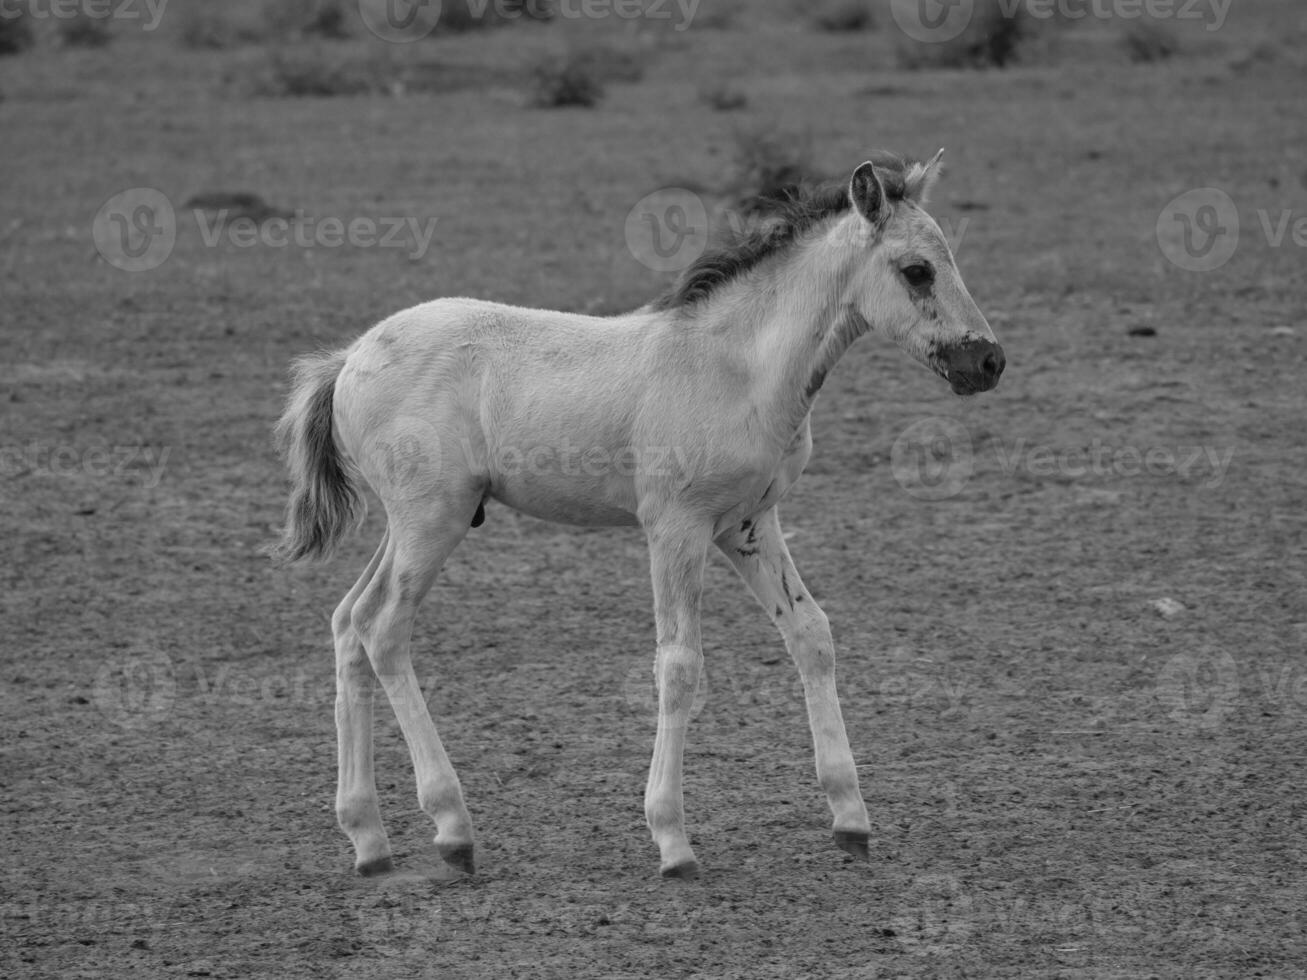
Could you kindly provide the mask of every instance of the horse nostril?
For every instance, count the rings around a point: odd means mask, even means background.
[[[1001,370],[998,357],[994,351],[987,353],[982,362],[982,372],[987,379],[992,380],[996,378],[1000,370]]]

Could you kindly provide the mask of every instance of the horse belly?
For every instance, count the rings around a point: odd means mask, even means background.
[[[582,526],[627,526],[636,524],[633,490],[623,488],[622,481],[601,475],[582,473],[573,474],[555,470],[540,472],[499,473],[490,483],[490,497],[530,516],[549,521]]]

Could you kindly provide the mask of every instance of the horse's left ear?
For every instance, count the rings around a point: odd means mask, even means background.
[[[889,206],[883,186],[872,162],[868,161],[858,166],[853,173],[850,181],[849,192],[852,203],[857,212],[875,228],[880,229],[889,218]]]
[[[930,162],[923,164],[918,162],[911,165],[904,178],[905,190],[905,195],[908,199],[920,204],[927,203],[932,190],[940,174],[942,157],[945,151],[941,148]]]

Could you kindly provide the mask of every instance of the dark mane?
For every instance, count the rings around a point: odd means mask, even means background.
[[[801,182],[773,189],[743,201],[737,211],[745,218],[745,229],[730,233],[687,268],[671,290],[651,303],[651,309],[662,311],[693,306],[702,302],[720,287],[760,264],[763,260],[788,248],[806,232],[823,221],[847,212],[851,206],[847,182],[830,180],[815,184]],[[887,197],[892,202],[903,200],[906,192],[905,177],[911,162],[893,154],[878,152],[871,155]]]

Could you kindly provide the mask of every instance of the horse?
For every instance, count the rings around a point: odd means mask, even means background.
[[[686,835],[682,787],[683,749],[701,669],[700,600],[707,552],[715,544],[775,623],[801,676],[819,780],[832,812],[834,844],[865,862],[871,828],[839,704],[830,623],[794,568],[776,508],[798,478],[811,454],[810,412],[825,378],[852,343],[869,332],[883,336],[965,396],[994,389],[1006,365],[1004,353],[961,278],[944,235],[924,208],[944,151],[927,163],[882,153],[858,166],[847,180],[789,190],[769,206],[767,219],[702,253],[665,295],[626,314],[600,317],[459,298],[440,298],[391,315],[344,348],[297,359],[287,408],[274,430],[292,480],[284,532],[271,552],[282,562],[324,558],[364,517],[363,482],[383,505],[387,524],[376,552],[332,615],[337,687],[338,775],[336,813],[363,876],[392,870],[392,852],[382,823],[373,771],[373,691],[377,680],[390,701],[411,754],[421,808],[435,823],[438,855],[460,872],[474,872],[474,833],[462,788],[419,689],[409,651],[415,614],[445,561],[493,500],[538,518],[584,526],[640,526],[648,543],[656,627],[657,730],[643,804],[664,877],[694,878],[701,868]]]

